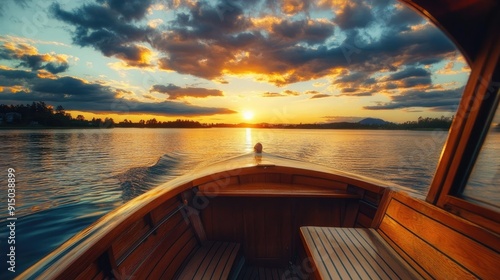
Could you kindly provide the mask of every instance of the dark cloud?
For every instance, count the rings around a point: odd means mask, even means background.
[[[171,30],[175,31],[184,36],[195,38],[222,38],[226,34],[235,34],[245,31],[252,25],[248,17],[245,16],[243,8],[238,5],[225,2],[224,7],[219,3],[212,5],[204,1],[198,1],[186,12],[177,14],[176,19],[170,23],[172,23]]]
[[[400,83],[387,83],[386,86],[387,89],[391,89],[399,87],[409,88],[419,86],[432,85],[431,73],[427,70],[420,68],[409,67],[409,68],[403,70],[396,73],[390,75],[387,79],[389,81],[400,81]]]
[[[380,93],[390,93],[394,90],[414,88],[420,90],[431,89],[433,86],[431,76],[431,72],[422,68],[409,67],[397,72],[376,78],[371,76],[378,74],[375,72],[344,72],[344,75],[334,80],[333,84],[340,90],[341,94],[335,96],[351,96],[358,97],[371,96]]]
[[[396,9],[392,14],[388,22],[387,26],[391,27],[400,31],[404,31],[408,30],[411,25],[419,24],[425,21],[424,20],[423,17],[419,14],[411,9],[403,7],[404,8]]]
[[[351,93],[356,92],[359,90],[355,88],[342,88],[341,91],[343,93]]]
[[[349,92],[344,92],[339,95],[335,95],[338,97],[342,96],[359,97],[373,96],[376,92],[372,91],[362,91],[357,90]]]
[[[407,78],[402,81],[403,85],[403,87],[407,88],[411,88],[419,86],[428,86],[432,85],[432,81],[430,77],[409,77],[411,78]]]
[[[322,22],[305,20],[298,20],[294,21],[288,20],[284,20],[279,23],[273,24],[272,31],[273,35],[283,39],[284,40],[288,40],[292,43],[297,43],[302,42],[313,45],[314,44],[320,44],[325,42],[325,40],[332,36],[334,32],[334,27],[333,23]]]
[[[349,83],[362,81],[368,78],[369,74],[370,73],[362,72],[343,72],[343,75],[342,75],[334,81],[334,84],[343,83]]]
[[[149,92],[156,92],[161,93],[168,94],[168,99],[173,100],[179,99],[185,97],[205,98],[212,96],[223,96],[223,92],[219,90],[194,87],[188,87],[184,88],[171,84],[167,85],[153,85]]]
[[[85,81],[71,77],[61,77],[56,79],[37,79],[32,82],[31,89],[33,93],[41,93],[45,95],[52,95],[53,97],[49,99],[44,99],[47,101],[65,100],[69,101],[90,102],[94,102],[95,100],[99,100],[99,102],[106,102],[113,101],[115,93],[112,88],[94,83],[86,83]]]
[[[396,73],[392,74],[387,78],[392,81],[396,80],[400,80],[411,77],[430,77],[431,74],[430,71],[421,68],[417,68],[412,67],[405,69]]]
[[[436,28],[430,25],[427,25],[419,29],[403,32],[392,32],[382,33],[381,37],[363,45],[354,52],[348,52],[349,64],[349,69],[358,71],[373,72],[384,70],[394,71],[401,67],[408,65],[429,65],[441,61],[454,55],[456,50],[452,43]],[[364,41],[360,36],[359,41]]]
[[[402,109],[420,107],[428,108],[435,111],[456,111],[460,99],[464,88],[460,88],[445,90],[421,91],[408,91],[399,95],[391,96],[391,101],[387,103],[382,103],[372,106],[365,106],[364,109],[373,110],[385,110]]]
[[[21,61],[20,65],[26,67],[30,68],[33,70],[37,70],[44,69],[54,74],[60,73],[65,71],[69,68],[69,64],[65,61],[55,62],[47,62],[46,56],[42,55],[24,55],[19,58]]]
[[[170,34],[154,39],[153,45],[169,55],[165,57],[160,58],[158,62],[160,69],[175,71],[182,74],[188,74],[203,78],[212,80],[222,76],[222,72],[225,67],[226,62],[235,56],[230,51],[214,45],[210,45],[194,40],[185,40],[178,36]]]
[[[153,2],[152,0],[99,0],[96,2],[107,5],[111,9],[121,15],[124,19],[129,21],[132,20],[138,20],[142,19],[145,15],[148,9]]]
[[[146,10],[152,1],[113,1],[106,1],[107,5],[87,4],[71,12],[66,11],[61,8],[59,4],[53,4],[50,9],[56,18],[74,26],[75,30],[72,37],[75,44],[84,47],[92,47],[100,51],[106,56],[114,56],[124,61],[130,66],[145,67],[150,66],[147,60],[147,57],[151,51],[139,43],[148,43],[148,38],[155,30],[146,26],[137,26],[130,20],[143,18]]]
[[[4,78],[0,81],[1,82],[3,86],[7,80],[9,80],[14,83],[17,83],[25,79],[30,80],[28,79],[33,79],[37,77],[37,74],[33,72],[21,70],[9,70],[0,68],[0,78]]]
[[[381,86],[381,83],[374,78],[369,76],[375,73],[363,72],[353,72],[343,71],[343,75],[339,78],[333,81],[333,86],[334,85],[340,90],[341,94],[335,96],[351,96],[358,97],[369,96],[374,95]]]
[[[333,95],[325,94],[317,94],[315,95],[314,95],[310,98],[312,99],[316,99],[321,98],[330,97]]]
[[[44,100],[46,102],[61,105],[67,110],[76,110],[92,112],[101,112],[131,114],[151,114],[169,116],[201,116],[223,114],[232,114],[237,112],[224,108],[201,107],[178,102],[168,101],[157,103],[150,103],[133,100],[128,100],[118,96],[128,91],[103,85],[99,83],[93,83],[71,77],[61,77],[50,79],[45,79],[26,71],[16,70],[8,70],[0,69],[0,87],[11,87],[18,86],[24,89],[14,94],[6,91],[0,92],[0,100],[15,104]]]
[[[356,28],[363,28],[369,26],[374,20],[371,8],[363,1],[354,1],[345,5],[341,12],[340,10],[334,20],[337,25],[344,30]]]
[[[290,90],[285,90],[280,93],[274,92],[266,92],[262,94],[262,97],[281,97],[292,96],[296,96],[300,95],[300,93],[296,91]]]
[[[284,91],[283,92],[283,93],[289,96],[296,96],[300,95],[300,93],[296,91],[290,90],[286,90]]]
[[[418,66],[428,65],[448,59],[455,55],[456,50],[451,42],[436,28],[431,25],[424,25],[413,30],[401,31],[395,31],[388,27],[387,32],[382,34],[379,38],[363,45],[359,43],[355,50],[347,53],[350,61],[348,68],[350,73],[341,77],[334,82],[341,88],[358,88],[359,83],[365,86],[364,92],[373,94],[382,89],[394,89],[398,87],[411,87],[431,84],[430,72]],[[374,75],[382,71],[398,72],[384,79],[376,79]],[[396,81],[400,79],[401,83],[390,83],[380,84],[381,81]],[[358,40],[354,39],[353,41],[363,41],[362,37]],[[352,33],[358,36],[362,36],[358,33]]]
[[[262,97],[283,97],[287,96],[287,95],[275,92],[266,92],[262,94]]]

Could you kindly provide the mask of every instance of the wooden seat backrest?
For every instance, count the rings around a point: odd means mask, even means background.
[[[500,273],[500,240],[498,235],[435,206],[400,192],[387,190],[380,210],[374,220],[372,226],[407,262],[425,278],[446,279],[496,279]]]

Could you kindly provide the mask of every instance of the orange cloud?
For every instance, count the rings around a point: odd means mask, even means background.
[[[470,69],[468,65],[460,60],[464,60],[461,56],[460,59],[452,60],[449,61],[443,68],[436,71],[437,74],[446,75],[453,75],[462,73],[466,73],[470,72]],[[461,67],[456,65],[459,64],[465,64]],[[460,67],[457,71],[456,67],[457,68]]]
[[[20,61],[19,66],[30,68],[35,71],[38,70],[45,70],[53,74],[55,74],[66,71],[69,67],[68,60],[69,56],[61,54],[50,53],[42,54],[39,53],[37,48],[23,42],[7,41],[2,37],[4,44],[0,46],[0,52],[3,59],[14,60]]]
[[[320,0],[317,2],[317,6],[323,8],[328,8],[336,10],[339,9],[344,9],[346,5],[351,4],[350,1],[346,0]]]
[[[276,92],[266,92],[262,94],[262,97],[282,97],[286,96],[286,95]]]
[[[56,79],[57,77],[57,75],[51,73],[45,70],[40,70],[37,72],[37,76],[40,78],[45,79]]]
[[[281,8],[284,13],[288,15],[291,15],[296,14],[303,11],[308,7],[309,3],[308,1],[298,0],[282,0],[281,4]]]
[[[278,16],[266,15],[262,17],[254,17],[250,18],[250,22],[252,23],[252,29],[257,30],[265,30],[270,31],[272,26],[275,24],[279,24],[284,20]]]
[[[115,56],[124,62],[125,63],[120,65],[126,68],[146,68],[152,66],[151,60],[152,61],[153,54],[151,50],[143,46],[136,46],[137,48],[137,53],[133,55],[135,56],[130,57],[130,55],[118,54]]]
[[[301,93],[297,91],[287,89],[287,90],[282,91],[281,93],[277,92],[266,92],[261,95],[263,97],[279,97],[294,96],[298,96],[303,94],[312,95],[314,95],[310,98],[318,98],[322,97],[331,96],[326,94],[321,94],[320,92],[312,90]]]
[[[24,43],[4,42],[4,48],[10,51],[11,51],[11,53],[17,57],[20,57],[24,55],[36,55],[38,54],[38,50],[34,47]]]

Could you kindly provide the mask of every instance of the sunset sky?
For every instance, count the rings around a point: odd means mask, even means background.
[[[113,0],[71,1],[7,0],[0,3],[0,104],[25,104],[41,100],[55,107],[61,105],[75,117],[80,113],[88,119],[95,117],[112,117],[116,121],[155,118],[159,120],[191,119],[206,123],[224,122],[311,123],[360,120],[367,117],[375,117],[394,122],[402,122],[423,117],[450,116],[454,114],[469,74],[469,67],[455,47],[440,30],[414,11],[395,1],[381,0],[362,0],[356,1],[334,0],[307,1],[289,0],[260,1],[256,0],[197,1]]]

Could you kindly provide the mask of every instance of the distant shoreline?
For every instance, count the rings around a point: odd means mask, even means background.
[[[0,126],[0,130],[37,130],[56,129],[86,129],[84,130],[91,129],[100,129],[100,127],[56,127],[46,126],[48,127],[40,126]]]
[[[118,126],[109,128],[103,127],[53,127],[49,126],[45,127],[41,126],[0,126],[0,130],[73,130],[80,129],[85,130],[108,129],[116,129],[114,128],[125,129],[135,128],[142,129],[192,129],[215,128],[213,129],[222,128],[244,128],[267,129],[288,129],[321,130],[380,130],[403,131],[448,131],[448,128],[394,128],[378,127],[348,128],[338,128],[304,127],[287,127],[283,126],[271,127],[231,126],[218,126],[196,127],[124,127]]]
[[[133,122],[126,119],[120,122],[116,122],[111,118],[93,118],[87,121],[83,115],[79,115],[75,118],[65,111],[62,106],[53,107],[43,102],[33,102],[32,104],[22,105],[8,105],[0,104],[0,129],[81,129],[112,128],[116,127],[127,128],[217,128],[221,127],[228,128],[263,128],[286,129],[346,129],[379,130],[448,130],[452,123],[454,117],[449,117],[441,116],[440,118],[420,117],[414,121],[408,121],[401,123],[388,122],[378,118],[367,117],[357,122],[304,123],[292,124],[248,123],[238,123],[234,124],[226,123],[201,123],[198,121],[187,119],[178,119],[174,121],[159,121],[154,118],[137,122]]]

